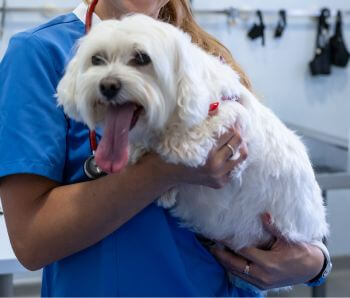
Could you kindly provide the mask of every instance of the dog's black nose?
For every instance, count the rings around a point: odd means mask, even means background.
[[[109,77],[102,79],[100,83],[100,90],[103,96],[104,95],[105,96],[107,100],[112,100],[118,93],[121,87],[121,84],[119,80],[115,78]]]

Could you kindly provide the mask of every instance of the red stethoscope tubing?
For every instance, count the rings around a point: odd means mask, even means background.
[[[99,0],[93,0],[91,4],[89,5],[85,20],[85,32],[88,33],[90,31],[92,24],[93,15]]]
[[[92,21],[94,12],[99,0],[93,0],[91,4],[89,5],[85,20],[86,24],[85,27],[85,31],[87,34],[90,30],[92,25]],[[91,150],[93,154],[95,153],[97,149],[97,145],[96,134],[95,130],[91,130],[89,133],[90,144]],[[209,112],[213,112],[217,110],[219,106],[219,102],[214,102],[216,103],[211,104],[209,110]]]

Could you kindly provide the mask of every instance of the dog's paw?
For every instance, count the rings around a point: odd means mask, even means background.
[[[160,199],[157,201],[157,205],[166,209],[169,209],[175,206],[176,202],[176,198],[178,193],[178,190],[174,188],[170,190],[162,195]]]

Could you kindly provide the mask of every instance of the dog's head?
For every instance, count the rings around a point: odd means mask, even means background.
[[[102,22],[94,27],[89,34],[80,41],[76,54],[68,65],[66,73],[58,86],[58,103],[63,106],[66,114],[77,121],[81,121],[88,125],[90,129],[94,129],[96,125],[101,124],[105,126],[104,134],[120,143],[126,133],[135,126],[144,127],[152,131],[160,131],[166,127],[168,121],[176,119],[187,128],[199,123],[207,117],[211,94],[207,94],[207,81],[203,72],[203,58],[199,59],[198,55],[203,55],[197,46],[192,44],[190,36],[169,24],[155,20],[143,15],[131,15],[120,21],[114,20]],[[120,154],[125,157],[125,149]],[[101,147],[105,147],[102,139]]]
[[[162,128],[178,107],[181,120],[191,126],[201,121],[200,116],[205,117],[208,111],[208,107],[203,107],[201,98],[205,96],[204,92],[206,88],[199,70],[200,65],[195,63],[195,55],[191,54],[196,47],[192,44],[189,36],[171,25],[153,19],[143,15],[131,15],[120,21],[115,20],[102,22],[94,27],[88,35],[81,39],[76,54],[68,65],[67,70],[58,87],[58,103],[63,106],[68,116],[76,120],[84,122],[91,128],[104,121],[108,108],[121,105],[130,102],[143,109],[142,116],[147,122],[149,127]]]

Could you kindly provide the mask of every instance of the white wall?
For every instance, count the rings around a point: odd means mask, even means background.
[[[0,39],[0,59],[1,59],[7,46],[8,41],[11,36],[15,33],[26,29],[34,26],[40,23],[44,22],[54,15],[44,15],[40,13],[7,13],[6,18],[5,31],[2,39]],[[10,7],[48,7],[46,8],[55,7],[65,8],[70,7],[75,7],[81,0],[67,0],[63,1],[57,0],[51,0],[47,1],[41,0],[7,0],[7,6]],[[0,5],[2,5],[2,0],[0,0]],[[1,13],[0,16],[1,19]]]
[[[253,81],[255,89],[283,120],[321,131],[338,137],[347,138],[350,127],[350,86],[348,82],[350,74],[350,66],[346,70],[334,68],[332,77],[316,78],[310,77],[308,65],[314,54],[316,30],[316,22],[310,18],[295,19],[289,19],[289,26],[282,40],[273,40],[273,30],[278,18],[265,18],[270,30],[266,31],[267,45],[263,48],[260,41],[252,42],[246,37],[247,31],[255,20],[255,16],[235,26],[227,26],[225,17],[212,16],[211,18],[199,18],[201,24],[230,48],[235,57],[242,65]],[[222,0],[218,1],[206,0],[195,0],[194,3],[196,8],[226,8],[231,6],[250,8],[272,9],[283,8],[312,9],[325,6],[350,10],[350,2],[347,0],[319,1],[287,0],[283,1],[277,0],[262,1],[256,0]],[[350,49],[350,18],[346,18],[348,25],[346,29],[346,39]]]
[[[249,29],[257,19],[253,16],[245,20],[240,20],[233,26],[228,26],[226,16],[212,16],[198,17],[200,24],[224,43],[232,52],[237,61],[241,64],[251,79],[255,90],[272,109],[285,121],[337,137],[347,139],[350,127],[350,65],[346,70],[334,68],[332,76],[316,78],[310,77],[308,65],[314,54],[316,31],[316,20],[309,18],[290,18],[287,30],[281,40],[273,40],[273,31],[277,23],[277,17],[265,17],[268,28],[266,32],[266,47],[262,47],[260,40],[252,42],[246,36]],[[346,0],[306,0],[271,0],[267,1],[255,0],[222,0],[218,1],[206,0],[194,0],[194,7],[198,9],[217,9],[231,7],[261,9],[299,9],[314,10],[323,7],[338,8],[350,10],[350,1]],[[331,191],[329,195],[329,205],[328,210],[331,227],[331,235],[329,246],[333,256],[350,255],[350,238],[348,234],[350,203],[350,191]],[[344,31],[347,43],[350,51],[350,16],[345,18],[346,25]]]

